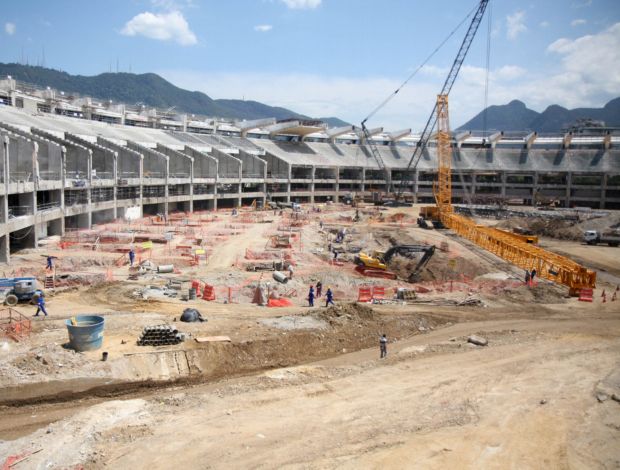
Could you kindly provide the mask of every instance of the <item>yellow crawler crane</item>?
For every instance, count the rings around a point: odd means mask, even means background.
[[[444,225],[461,236],[470,240],[479,246],[524,269],[530,270],[535,269],[538,276],[568,286],[571,295],[577,295],[581,288],[595,288],[596,273],[563,256],[545,250],[535,245],[536,237],[522,236],[490,227],[478,225],[471,219],[454,213],[451,201],[452,194],[451,185],[451,173],[452,151],[448,114],[448,95],[437,95],[437,141],[438,177],[433,189],[439,218]]]

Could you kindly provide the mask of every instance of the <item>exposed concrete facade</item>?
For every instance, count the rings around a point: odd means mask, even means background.
[[[36,246],[39,238],[63,234],[65,230],[85,228],[124,216],[129,207],[138,207],[140,215],[236,207],[256,201],[310,202],[337,201],[354,193],[370,200],[376,192],[393,191],[404,177],[406,184],[405,195],[414,202],[433,202],[432,185],[436,172],[435,148],[428,148],[414,171],[405,170],[414,147],[392,142],[377,146],[391,177],[386,184],[385,174],[364,145],[335,143],[333,134],[307,142],[287,141],[286,135],[274,134],[272,139],[243,136],[226,131],[225,135],[166,131],[35,114],[0,106],[0,262],[9,262],[11,250]],[[620,209],[620,150],[616,140],[607,137],[581,144],[575,136],[569,142],[561,135],[552,143],[530,136],[516,140],[503,135],[494,135],[484,143],[471,143],[468,133],[455,138],[453,165],[453,201],[462,202],[501,199],[523,204],[557,200],[561,207],[582,206]]]

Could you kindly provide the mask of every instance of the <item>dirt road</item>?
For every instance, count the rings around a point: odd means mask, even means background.
[[[565,313],[564,319],[506,320],[460,323],[390,346],[388,360],[378,361],[376,348],[309,365],[270,371],[262,375],[160,394],[149,398],[101,403],[19,440],[0,444],[0,453],[38,447],[44,450],[29,457],[31,469],[53,462],[57,466],[86,462],[88,468],[132,467],[169,468],[173,465],[194,468],[374,468],[386,466],[397,468],[583,468],[616,468],[620,459],[620,404],[611,398],[611,392],[620,393],[620,313],[609,309],[582,317]],[[489,338],[489,347],[468,346],[464,338],[474,332]],[[74,445],[66,445],[70,436]]]

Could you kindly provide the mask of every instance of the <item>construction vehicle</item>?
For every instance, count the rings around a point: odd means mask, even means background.
[[[402,256],[408,258],[413,258],[422,253],[422,255],[413,270],[409,273],[408,282],[416,282],[419,278],[420,274],[422,270],[430,260],[435,251],[435,245],[394,245],[385,252],[376,250],[369,254],[361,252],[355,257],[354,261],[359,266],[355,269],[362,274],[374,277],[384,277],[394,279],[396,278],[396,274],[389,271],[388,269],[390,262],[395,255]]]
[[[32,301],[36,301],[39,295],[42,295],[43,292],[37,288],[37,280],[33,277],[16,277],[14,278],[0,278],[0,302],[7,305],[12,306],[16,305],[19,302]]]
[[[605,233],[601,233],[595,230],[589,230],[584,233],[583,239],[588,245],[607,244],[612,247],[617,247],[620,243],[620,234],[611,232]]]
[[[449,128],[448,97],[476,33],[490,0],[481,0],[472,14],[472,19],[459,50],[436,101],[435,105],[404,172],[396,191],[396,199],[401,200],[409,178],[413,175],[422,156],[427,150],[431,139],[436,140],[436,151],[438,163],[438,174],[433,186],[433,190],[436,206],[429,210],[431,214],[436,210],[437,218],[446,227],[509,262],[529,271],[535,269],[539,277],[568,286],[570,295],[577,295],[581,289],[591,289],[595,287],[597,273],[563,256],[542,249],[527,240],[521,240],[513,233],[479,225],[469,218],[455,214],[452,204],[452,175],[453,141]],[[379,157],[375,156],[380,167]]]
[[[543,208],[553,208],[560,207],[561,201],[557,198],[545,196],[541,194],[540,190],[536,190],[534,194],[534,202],[536,207]]]

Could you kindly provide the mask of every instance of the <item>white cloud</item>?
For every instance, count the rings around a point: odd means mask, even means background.
[[[8,35],[12,35],[15,34],[16,30],[16,26],[15,24],[11,22],[7,22],[4,26],[5,33]]]
[[[254,31],[261,32],[268,32],[272,30],[272,25],[268,25],[264,24],[266,25],[257,25],[253,27]]]
[[[290,9],[314,9],[321,5],[322,0],[279,0],[283,3]]]
[[[539,25],[540,27],[545,28],[546,28],[550,26],[550,22],[545,20],[545,21],[540,22]]]
[[[576,19],[572,21],[571,21],[570,25],[573,27],[583,25],[587,23],[588,22],[584,19]]]
[[[133,36],[139,35],[153,39],[167,41],[172,40],[184,46],[193,45],[197,43],[197,39],[194,33],[190,29],[188,24],[183,15],[178,11],[158,14],[149,12],[140,13],[127,22],[121,32],[122,35]]]
[[[573,40],[564,38],[558,39],[548,46],[548,52],[561,56],[562,67],[563,73],[557,76],[558,85],[562,87],[562,91],[573,96],[571,101],[588,101],[583,98],[606,95],[616,97],[620,88],[620,23],[616,23],[607,29],[595,35],[586,35]]]
[[[512,40],[516,39],[519,34],[524,32],[528,29],[525,24],[525,11],[516,11],[516,12],[506,17],[507,29],[507,37]]]
[[[505,104],[514,99],[524,101],[529,108],[541,111],[551,104],[559,104],[568,108],[601,106],[611,99],[617,97],[620,89],[620,22],[595,35],[589,35],[574,39],[559,39],[548,46],[549,68],[537,74],[515,65],[504,65],[489,72],[489,104]],[[180,87],[206,92],[213,98],[246,98],[277,106],[281,106],[313,117],[336,116],[354,124],[358,123],[376,106],[401,84],[401,78],[324,76],[304,74],[232,73],[200,73],[184,70],[171,71],[159,70],[160,74]],[[411,83],[400,91],[396,97],[372,119],[371,126],[384,126],[388,130],[409,127],[419,131],[426,121],[447,72],[445,68],[427,64]],[[465,64],[450,95],[450,121],[455,129],[483,109],[486,69]]]
[[[516,79],[522,77],[526,74],[526,70],[521,67],[514,65],[505,65],[500,68],[494,72],[493,72],[492,76],[498,80],[504,80],[508,81]]]

